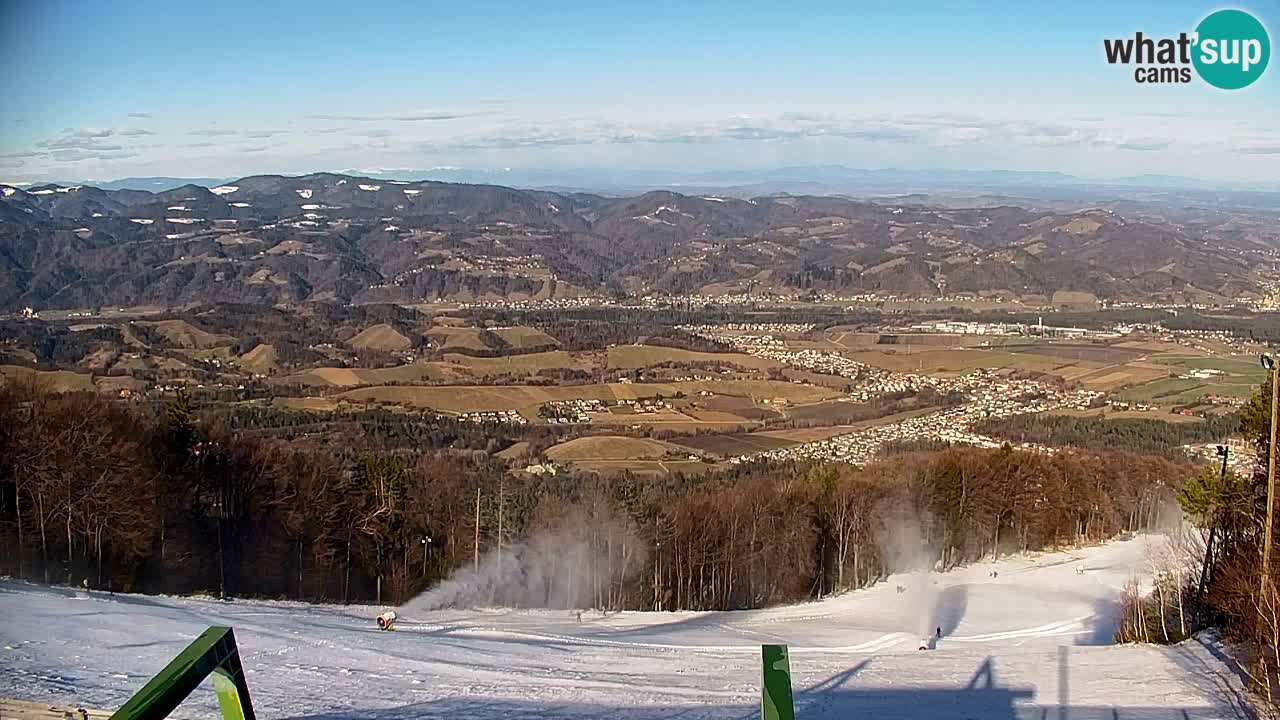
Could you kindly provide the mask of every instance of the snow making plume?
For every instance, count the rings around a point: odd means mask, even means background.
[[[931,572],[936,558],[927,542],[919,515],[911,509],[900,509],[882,516],[876,534],[877,546],[889,572],[897,576],[893,580],[897,585],[903,624],[922,636],[932,636],[934,632],[938,590]]]
[[[578,608],[593,607],[608,603],[608,592],[615,591],[645,563],[645,544],[636,539],[625,524],[611,520],[587,519],[581,514],[575,514],[550,531],[538,533],[526,541],[488,550],[477,566],[467,565],[436,586],[404,604],[399,610],[405,615],[447,608],[491,606],[542,608]]]

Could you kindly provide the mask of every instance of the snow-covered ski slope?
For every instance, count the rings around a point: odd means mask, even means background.
[[[215,623],[235,626],[257,713],[262,718],[405,720],[424,718],[515,720],[522,718],[747,718],[759,715],[760,643],[789,644],[798,718],[1074,718],[1238,718],[1239,683],[1227,667],[1197,642],[1171,647],[1110,646],[1118,591],[1129,578],[1150,573],[1151,556],[1164,546],[1159,540],[1140,538],[1075,552],[1006,559],[933,576],[891,578],[875,588],[802,605],[747,612],[671,613],[574,614],[562,611],[443,611],[403,618],[395,633],[378,632],[373,621],[378,608],[108,595],[9,582],[0,585],[0,695],[116,708],[204,628]],[[212,689],[195,695],[179,712],[188,717],[213,716]],[[920,640],[942,628],[942,637],[932,651],[917,650]]]

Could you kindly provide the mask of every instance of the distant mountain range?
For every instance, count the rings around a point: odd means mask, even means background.
[[[1162,196],[1169,191],[1195,191],[1187,200],[1194,202],[1243,202],[1245,206],[1280,208],[1280,181],[1268,183],[1229,182],[1153,174],[1114,178],[1083,178],[1063,173],[1003,170],[907,169],[858,169],[837,165],[822,165],[749,170],[695,171],[607,169],[538,169],[528,168],[478,169],[447,167],[423,169],[341,170],[346,174],[389,180],[491,184],[534,189],[554,189],[617,194],[627,194],[656,189],[686,189],[733,191],[736,196],[775,192],[845,194],[861,197],[918,193],[933,194],[969,194],[998,191],[1005,195],[1044,200],[1142,198],[1153,193]],[[76,181],[109,190],[129,189],[160,192],[189,184],[211,187],[229,182],[234,178],[132,177],[107,181]]]
[[[1280,238],[1275,213],[1121,199],[1068,208],[1020,206],[994,191],[963,199],[921,195],[869,201],[828,195],[768,193],[745,197],[690,189],[650,191],[622,196],[321,173],[295,177],[268,175],[153,191],[53,184],[22,188],[0,185],[0,309],[235,302],[263,303],[553,299],[585,294],[876,293],[929,297],[962,293],[995,294],[1049,303],[1053,298],[1219,302],[1262,295]],[[994,182],[1008,175],[980,173]],[[829,178],[847,169],[825,168]]]

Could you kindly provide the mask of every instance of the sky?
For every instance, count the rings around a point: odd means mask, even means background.
[[[0,181],[108,180],[128,176],[235,177],[259,173],[450,168],[738,170],[835,163],[857,168],[1054,170],[1090,178],[1164,174],[1247,183],[1280,179],[1280,61],[1244,91],[1219,91],[1204,83],[1145,85],[1134,82],[1133,68],[1106,64],[1102,39],[1187,32],[1220,5],[1174,0],[807,2],[701,1],[582,2],[281,1],[184,3],[150,0],[0,0]],[[1280,25],[1280,0],[1253,0],[1242,6],[1265,23],[1274,42]]]

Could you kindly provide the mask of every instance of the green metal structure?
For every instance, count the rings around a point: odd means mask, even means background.
[[[112,720],[162,720],[169,715],[211,674],[223,720],[256,720],[232,627],[212,626],[199,636],[111,716]],[[787,645],[762,645],[761,720],[795,720],[788,652]]]
[[[794,720],[794,709],[788,651],[787,645],[762,645],[762,696],[761,716],[762,720]]]
[[[255,720],[249,692],[241,664],[233,630],[229,627],[213,626],[204,632],[112,715],[112,720],[161,720],[175,710],[211,673],[223,720]]]

